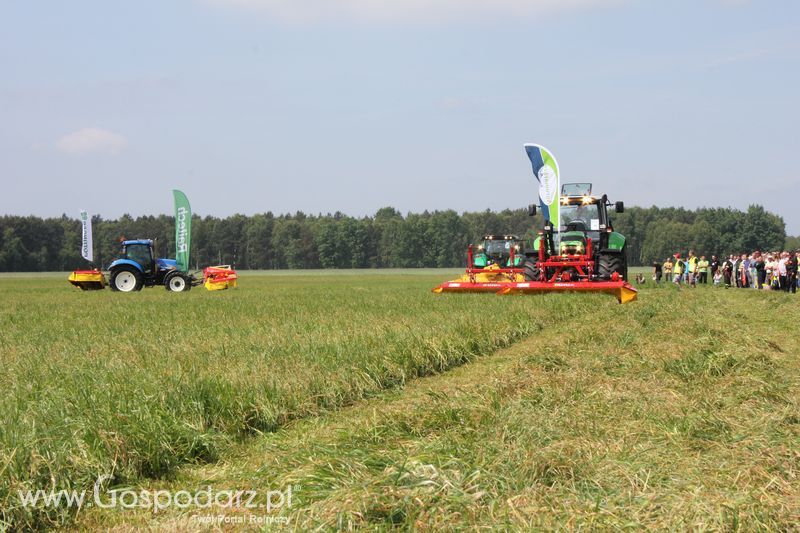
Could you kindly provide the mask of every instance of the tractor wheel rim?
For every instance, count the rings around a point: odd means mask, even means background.
[[[134,289],[136,284],[136,280],[134,274],[130,272],[124,271],[117,274],[115,278],[115,285],[118,290],[122,292],[129,292]]]
[[[179,292],[183,290],[185,286],[185,280],[181,277],[176,276],[171,279],[169,283],[171,291]]]

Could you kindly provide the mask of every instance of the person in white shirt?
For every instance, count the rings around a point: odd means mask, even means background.
[[[765,288],[770,289],[774,288],[775,284],[775,277],[777,274],[777,263],[774,258],[773,254],[768,254],[765,263],[766,279]]]

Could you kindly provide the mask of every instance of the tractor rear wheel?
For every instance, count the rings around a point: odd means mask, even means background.
[[[537,266],[537,262],[530,259],[525,262],[523,269],[524,277],[526,281],[541,281],[542,275],[542,269]]]
[[[609,279],[616,271],[621,279],[627,281],[627,252],[624,246],[620,252],[612,252],[600,253],[598,261],[598,274],[603,279]]]
[[[143,286],[142,276],[137,270],[132,267],[122,267],[115,270],[111,273],[110,284],[112,290],[122,292],[131,292],[141,290]]]
[[[168,275],[165,281],[165,287],[167,291],[174,292],[185,292],[191,290],[191,281],[186,276],[179,272]]]

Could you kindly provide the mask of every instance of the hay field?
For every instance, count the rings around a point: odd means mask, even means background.
[[[453,273],[437,271],[246,274],[236,292],[171,294],[157,287],[134,294],[73,291],[61,276],[0,277],[0,364],[0,507],[5,524],[13,528],[137,526],[198,529],[197,509],[113,509],[22,506],[17,495],[22,489],[90,489],[99,476],[110,475],[107,488],[127,486],[148,489],[299,487],[292,507],[279,511],[294,528],[612,527],[789,528],[800,520],[800,408],[798,404],[800,299],[788,295],[717,289],[643,288],[638,302],[621,307],[606,295],[548,295],[537,297],[497,297],[493,295],[432,295],[430,287]]]

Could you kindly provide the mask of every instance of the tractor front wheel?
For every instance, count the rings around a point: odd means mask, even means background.
[[[183,292],[191,290],[191,281],[179,271],[167,276],[165,283],[165,289],[171,292]]]
[[[601,279],[609,279],[616,271],[621,279],[627,281],[627,260],[626,256],[627,252],[624,246],[620,252],[612,252],[600,253],[598,261],[598,273]]]
[[[525,281],[542,281],[542,269],[537,266],[537,262],[529,259],[525,262],[523,269]]]
[[[141,275],[138,271],[131,267],[123,267],[115,270],[111,273],[110,284],[112,290],[122,292],[130,292],[142,290],[143,284]]]

